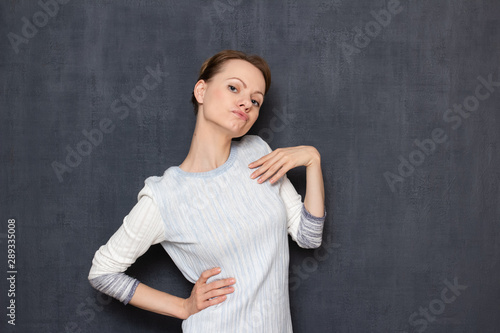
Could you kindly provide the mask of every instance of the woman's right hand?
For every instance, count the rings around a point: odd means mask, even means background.
[[[184,308],[187,314],[186,318],[210,306],[218,304],[227,299],[226,294],[234,292],[234,287],[230,286],[235,283],[235,278],[229,278],[216,281],[206,284],[206,281],[211,277],[220,273],[221,269],[217,267],[203,272],[195,284],[190,297],[184,300]]]

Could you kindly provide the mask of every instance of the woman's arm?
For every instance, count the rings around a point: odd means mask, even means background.
[[[146,252],[152,244],[156,244],[164,240],[164,226],[158,208],[151,198],[148,186],[146,186],[138,195],[139,201],[125,218],[123,223],[111,238],[95,254],[92,267],[88,278],[92,286],[101,292],[117,299],[126,304],[130,304],[143,309],[157,313],[184,319],[197,312],[209,306],[220,303],[225,300],[225,294],[231,293],[235,289],[229,288],[214,290],[235,283],[229,279],[217,281],[206,284],[208,278],[221,272],[214,269],[205,271],[195,285],[191,296],[186,300],[152,288],[125,274],[124,271],[135,262],[137,258]]]
[[[249,165],[250,168],[260,167],[250,177],[255,178],[260,177],[257,182],[262,183],[269,178],[271,183],[279,182],[279,192],[287,211],[287,222],[288,232],[292,238],[300,247],[307,248],[316,248],[320,246],[322,242],[323,227],[326,216],[324,204],[324,188],[321,167],[321,161],[319,153],[314,147],[308,146],[302,146],[276,149],[274,152],[265,141],[259,138],[266,147],[268,154]],[[286,172],[291,168],[302,165],[306,166],[306,194],[303,203],[300,196],[286,176]]]
[[[132,298],[129,303],[132,305],[142,309],[160,314],[174,317],[182,319],[186,319],[189,315],[188,315],[184,306],[185,299],[178,297],[172,295],[150,287],[142,283],[139,283]]]
[[[158,209],[148,194],[149,189],[145,186],[139,193],[137,203],[123,220],[122,224],[119,228],[109,239],[106,244],[101,246],[95,253],[92,263],[88,278],[91,285],[99,291],[115,298],[127,305],[140,282],[136,279],[129,276],[124,273],[134,262],[148,250],[151,245],[156,244],[164,240],[164,228],[162,224]]]
[[[310,151],[309,155],[311,156],[310,163],[306,165],[306,193],[304,199],[304,206],[311,214],[317,217],[323,217],[325,213],[325,208],[324,203],[325,199],[324,190],[324,184],[321,166],[321,158],[317,149],[311,146],[306,146]]]
[[[324,186],[321,167],[321,160],[320,155],[316,148],[309,146],[296,146],[298,147],[279,148],[266,155],[249,165],[250,168],[260,167],[250,175],[254,179],[260,176],[257,182],[262,183],[268,179],[273,183],[282,177],[291,169],[300,166],[306,166],[306,192],[304,200],[304,205],[308,212],[317,217],[323,217],[325,212],[324,202],[325,198],[324,193]]]
[[[212,276],[219,274],[221,271],[219,267],[216,267],[203,272],[194,287],[189,298],[185,299],[174,296],[147,286],[141,283],[137,287],[136,292],[132,298],[130,304],[149,311],[182,319],[186,319],[190,316],[210,306],[221,303],[228,298],[224,295],[234,292],[234,287],[230,286],[235,283],[235,278],[230,278],[216,281],[206,284],[206,281]]]

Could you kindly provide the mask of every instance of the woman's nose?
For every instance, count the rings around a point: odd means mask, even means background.
[[[252,103],[250,99],[245,99],[241,101],[240,102],[240,107],[243,107],[245,112],[248,112],[250,109],[252,105]]]

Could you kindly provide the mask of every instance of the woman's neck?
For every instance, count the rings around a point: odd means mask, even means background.
[[[197,122],[193,135],[189,151],[184,161],[179,166],[183,171],[190,172],[206,172],[217,168],[226,162],[230,155],[231,143],[232,138],[208,126],[199,126],[200,122]]]

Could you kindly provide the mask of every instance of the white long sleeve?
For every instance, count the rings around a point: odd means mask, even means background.
[[[165,240],[164,226],[157,206],[151,198],[151,191],[146,184],[138,195],[138,202],[124,219],[122,224],[105,245],[101,246],[94,256],[88,278],[93,287],[102,292],[116,298],[125,304],[129,302],[132,297],[139,282],[138,280],[123,273],[136,261],[136,259],[145,253],[151,245],[159,243]]]
[[[323,228],[326,215],[326,209],[322,217],[318,217],[311,214],[304,206],[301,196],[297,192],[293,185],[285,174],[280,180],[281,184],[279,193],[285,205],[287,213],[287,225],[288,233],[295,242],[302,248],[316,248],[320,246],[322,241]]]

